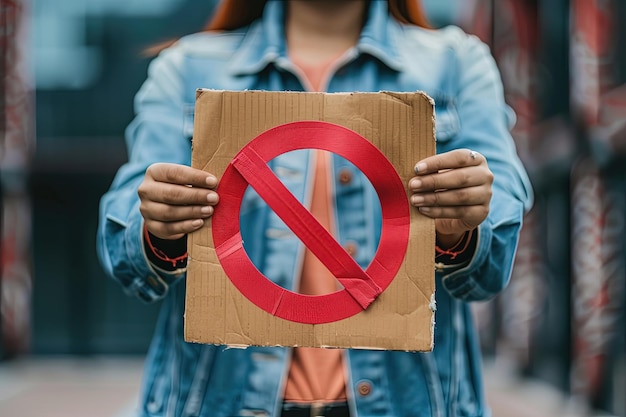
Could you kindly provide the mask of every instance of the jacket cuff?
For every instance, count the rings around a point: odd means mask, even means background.
[[[437,272],[443,273],[442,280],[443,288],[450,293],[453,297],[464,300],[476,300],[487,299],[495,295],[484,289],[482,285],[474,278],[478,275],[474,274],[485,261],[489,253],[492,241],[492,228],[488,219],[476,229],[476,244],[474,254],[465,264],[453,265],[446,265],[441,268],[437,268]]]
[[[146,253],[143,240],[143,218],[139,213],[138,207],[132,212],[137,213],[129,222],[126,228],[125,233],[126,251],[136,276],[126,287],[127,292],[135,295],[145,302],[152,302],[161,299],[166,295],[170,285],[174,283],[184,276],[187,268],[183,268],[172,271],[166,271],[155,266],[151,263]]]

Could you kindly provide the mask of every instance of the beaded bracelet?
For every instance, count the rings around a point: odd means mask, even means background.
[[[466,232],[456,244],[452,247],[448,249],[443,249],[436,245],[435,248],[438,257],[439,256],[446,255],[450,256],[450,260],[454,260],[457,256],[461,254],[469,247],[471,240],[472,235],[474,230],[471,230]],[[462,245],[464,246],[460,250],[456,251],[454,250]]]
[[[164,262],[171,263],[173,268],[178,268],[180,263],[186,262],[189,253],[185,252],[184,254],[174,258],[170,258],[167,254],[153,245],[148,229],[144,225],[144,239],[152,253],[160,260]]]

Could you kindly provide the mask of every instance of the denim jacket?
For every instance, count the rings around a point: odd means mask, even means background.
[[[499,74],[487,47],[455,26],[433,31],[402,24],[389,16],[386,1],[371,1],[367,20],[357,45],[341,58],[327,84],[326,91],[424,91],[435,99],[437,152],[466,147],[484,154],[495,177],[490,215],[479,227],[476,249],[469,263],[454,267],[438,265],[436,273],[436,318],[434,351],[428,353],[358,350],[345,350],[348,401],[354,417],[423,416],[490,416],[483,394],[480,356],[468,302],[489,299],[505,287],[509,278],[524,212],[531,206],[531,189],[508,130],[514,118],[504,101]],[[283,1],[269,1],[262,18],[245,28],[223,33],[201,33],[186,37],[161,53],[150,66],[148,78],[136,96],[136,117],[126,131],[129,161],[119,170],[108,193],[101,199],[98,251],[103,267],[127,292],[147,302],[162,300],[162,308],[146,361],[140,408],[140,416],[278,416],[291,349],[254,347],[241,349],[187,343],[183,341],[184,271],[168,273],[149,264],[142,243],[142,224],[137,189],[148,166],[156,161],[190,165],[196,87],[233,90],[305,90],[301,74],[286,56]],[[338,240],[353,247],[356,260],[365,267],[376,250],[380,225],[380,208],[375,192],[357,169],[337,156],[332,163]],[[247,193],[242,209],[241,226],[249,255],[265,276],[288,288],[294,288],[302,260],[302,246],[284,224],[252,193]],[[272,161],[272,168],[295,196],[305,202],[311,191],[308,150],[285,154]]]

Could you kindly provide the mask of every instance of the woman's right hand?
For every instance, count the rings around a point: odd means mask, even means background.
[[[210,218],[219,199],[217,194],[214,190],[217,186],[218,181],[215,176],[204,171],[182,165],[167,163],[157,163],[148,167],[143,181],[138,188],[138,194],[141,202],[140,209],[146,227],[151,234],[162,239],[177,239],[202,227],[205,219]]]

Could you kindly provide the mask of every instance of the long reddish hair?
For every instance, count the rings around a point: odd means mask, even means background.
[[[231,30],[248,25],[256,19],[260,18],[264,7],[268,0],[221,0],[214,12],[211,18],[205,26],[203,31],[220,31]],[[426,28],[431,28],[422,7],[421,0],[388,0],[388,8],[391,15],[400,22],[407,24],[411,24]],[[154,56],[164,49],[172,45],[176,40],[170,40],[150,46],[143,51],[143,56]]]
[[[264,6],[268,0],[222,0],[216,9],[211,19],[205,27],[205,30],[210,31],[232,30],[249,24],[256,19],[261,17]],[[430,28],[421,4],[421,0],[388,0],[388,6],[390,14],[399,21],[403,23],[416,25],[421,27]]]

